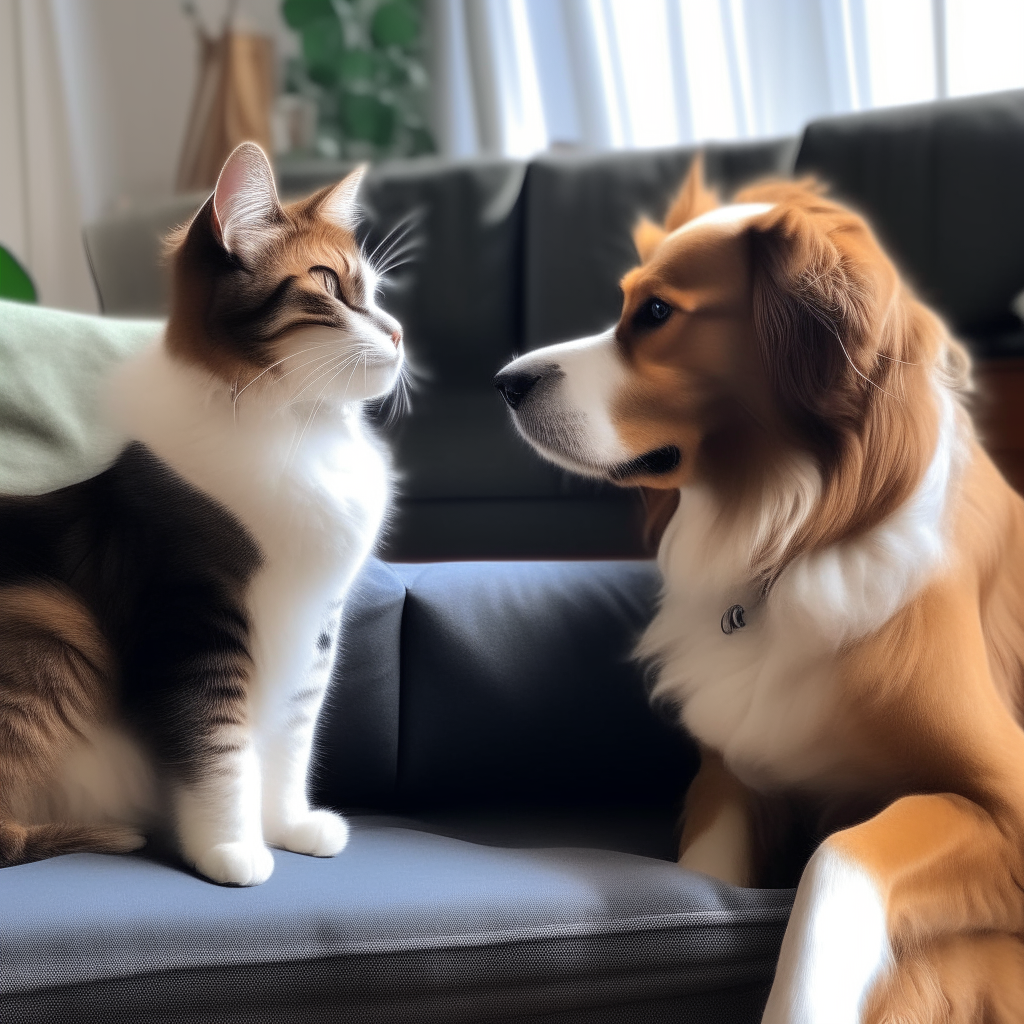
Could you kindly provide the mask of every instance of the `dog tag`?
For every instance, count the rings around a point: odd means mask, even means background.
[[[745,611],[742,605],[736,604],[727,609],[723,615],[721,621],[721,630],[727,635],[731,634],[736,630],[744,628],[746,624],[744,618]]]

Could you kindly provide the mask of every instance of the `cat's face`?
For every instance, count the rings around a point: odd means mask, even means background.
[[[386,395],[394,386],[402,370],[404,351],[400,324],[376,305],[377,274],[362,254],[353,233],[357,218],[354,202],[363,169],[306,199],[284,206],[278,200],[269,162],[257,145],[245,143],[228,158],[215,191],[190,224],[169,241],[175,281],[167,338],[170,351],[215,373],[238,395],[262,395],[284,404],[336,405]]]

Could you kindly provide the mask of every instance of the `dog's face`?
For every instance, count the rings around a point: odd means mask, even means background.
[[[721,206],[702,185],[698,166],[689,176],[663,227],[642,221],[634,236],[643,263],[622,279],[623,305],[619,323],[605,334],[539,349],[511,362],[495,379],[519,431],[545,457],[569,470],[621,484],[673,490],[695,480],[718,482],[741,475],[740,462],[753,474],[784,452],[802,449],[823,463],[839,457],[842,435],[862,429],[872,400],[902,355],[894,348],[886,363],[878,353],[901,333],[889,330],[901,314],[898,277],[861,218],[824,199],[811,186],[780,182],[747,190],[733,204]]]

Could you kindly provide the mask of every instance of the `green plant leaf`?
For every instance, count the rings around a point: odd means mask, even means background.
[[[387,146],[391,141],[394,133],[395,121],[394,110],[373,96],[360,94],[350,94],[345,97],[343,116],[343,125],[345,132],[350,138],[371,142],[379,146]]]
[[[344,42],[340,24],[332,12],[331,18],[322,18],[308,24],[301,30],[303,53],[309,75],[312,80],[326,87],[332,86],[336,82],[339,66],[344,54]]]
[[[13,255],[4,247],[0,245],[0,298],[31,303],[37,302],[37,294],[33,283],[27,272]]]
[[[334,9],[330,0],[284,0],[281,8],[284,19],[291,28],[300,30],[313,21],[335,16]]]
[[[341,55],[338,67],[341,80],[347,83],[358,81],[370,81],[374,78],[377,62],[373,53],[360,49],[348,50]]]
[[[390,46],[407,47],[416,41],[419,35],[419,21],[416,10],[404,0],[392,0],[378,8],[373,17],[371,28],[372,37],[375,44],[382,47]]]

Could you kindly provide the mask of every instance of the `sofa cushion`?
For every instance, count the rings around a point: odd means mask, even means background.
[[[100,382],[115,364],[152,341],[163,326],[157,321],[118,320],[66,312],[0,300],[0,493],[40,493],[86,479],[108,466],[122,446],[124,440],[104,425],[100,400]]]
[[[813,173],[831,186],[835,195],[864,213],[893,257],[924,298],[947,317],[956,331],[978,338],[982,349],[1000,350],[1000,336],[1020,331],[1020,322],[1008,312],[1011,300],[1024,286],[1024,189],[1024,90],[823,119],[809,124],[796,163],[797,174]],[[1018,337],[1015,348],[1024,351],[1024,338]]]
[[[666,810],[664,833],[670,848],[673,819],[697,763],[695,749],[666,711],[651,709],[642,669],[632,657],[632,648],[651,617],[660,584],[651,562],[516,562],[389,565],[371,559],[357,577],[343,612],[340,652],[318,730],[315,790],[318,800],[336,807],[426,811],[646,807]]]
[[[652,562],[512,562],[395,567],[406,586],[402,648],[402,704],[398,788],[403,808],[613,805],[617,804],[677,806],[696,768],[696,751],[667,713],[661,716],[650,707],[642,671],[630,655],[652,614],[660,583]]]
[[[407,821],[357,818],[349,847],[334,859],[319,860],[276,851],[275,872],[265,885],[250,889],[217,888],[174,865],[136,856],[71,855],[0,871],[0,1019],[13,1023],[39,1020],[220,1022],[437,1021],[522,1020],[536,1014],[576,1013],[574,1020],[671,1019],[645,1014],[647,1004],[677,1015],[717,1006],[716,1021],[758,1020],[792,898],[791,890],[742,890],[725,886],[661,860],[601,850],[498,848],[452,839]]]

